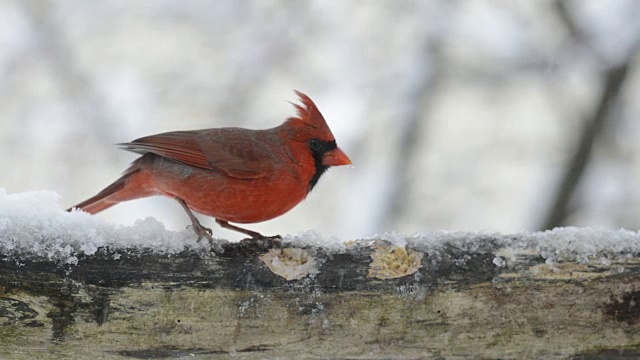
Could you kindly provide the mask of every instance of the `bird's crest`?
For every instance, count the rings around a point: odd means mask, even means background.
[[[313,101],[305,94],[299,91],[295,90],[294,91],[299,98],[302,104],[290,103],[295,107],[298,116],[291,119],[296,119],[301,121],[310,126],[321,130],[331,132],[323,116]]]

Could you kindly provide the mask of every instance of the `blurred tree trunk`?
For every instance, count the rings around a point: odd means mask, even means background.
[[[566,218],[570,215],[570,204],[591,158],[595,141],[602,133],[611,119],[611,115],[619,104],[619,99],[628,74],[630,65],[636,51],[630,51],[629,55],[621,65],[610,65],[606,72],[603,89],[598,104],[590,117],[586,119],[576,149],[569,159],[566,170],[562,176],[556,191],[552,199],[552,203],[549,210],[542,223],[541,228],[543,230],[565,225]],[[598,60],[605,62],[586,37],[574,20],[567,1],[556,1],[556,8],[559,16],[563,21],[574,42],[589,49],[591,54]]]
[[[569,205],[591,157],[592,151],[596,138],[601,134],[617,103],[624,83],[627,77],[629,63],[628,61],[618,67],[610,69],[607,73],[604,88],[598,105],[591,118],[586,121],[577,147],[570,159],[566,171],[562,177],[556,193],[553,198],[553,203],[550,210],[543,223],[542,230],[549,229],[563,225],[569,213]]]
[[[399,146],[395,161],[390,171],[395,180],[391,182],[387,197],[384,219],[383,229],[389,231],[397,228],[398,221],[403,218],[406,205],[410,201],[409,197],[412,192],[412,179],[411,168],[416,155],[420,150],[417,146],[421,144],[421,136],[428,122],[425,116],[430,106],[433,95],[437,93],[441,75],[441,61],[437,42],[427,42],[424,47],[424,63],[431,63],[431,70],[420,79],[407,95],[409,107],[404,113],[406,117],[400,127]]]

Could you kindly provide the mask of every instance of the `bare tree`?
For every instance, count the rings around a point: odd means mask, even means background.
[[[566,170],[562,176],[553,198],[551,206],[541,225],[541,229],[549,229],[563,225],[570,212],[569,206],[591,158],[595,141],[601,134],[611,119],[611,115],[619,104],[619,100],[628,72],[630,65],[636,51],[630,51],[628,56],[620,65],[609,65],[605,72],[603,89],[594,112],[584,121],[584,126],[580,135],[579,141],[573,153],[569,159]],[[589,49],[591,54],[603,63],[605,63],[575,22],[566,1],[558,0],[556,6],[559,16],[564,22],[572,38],[576,43]],[[637,49],[637,45],[633,49]]]

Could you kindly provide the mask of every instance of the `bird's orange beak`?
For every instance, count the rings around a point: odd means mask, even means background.
[[[325,166],[335,166],[348,165],[352,164],[351,160],[348,157],[340,148],[336,147],[335,149],[325,152],[322,159],[322,164]]]

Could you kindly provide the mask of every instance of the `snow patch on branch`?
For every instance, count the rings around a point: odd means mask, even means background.
[[[79,254],[94,255],[100,248],[148,250],[163,254],[177,253],[189,249],[208,249],[209,245],[204,241],[198,242],[194,233],[186,229],[178,232],[166,230],[163,224],[151,217],[137,221],[132,227],[105,223],[101,218],[80,211],[66,212],[59,203],[59,195],[49,191],[39,191],[10,194],[0,187],[0,254],[13,259],[41,258],[75,264]],[[635,257],[640,254],[640,233],[627,230],[612,230],[568,227],[542,232],[525,232],[507,235],[494,232],[471,232],[445,231],[425,232],[408,235],[397,233],[380,234],[368,239],[362,239],[355,242],[364,245],[378,241],[384,241],[400,247],[408,247],[426,253],[431,260],[437,260],[444,252],[483,253],[500,254],[496,266],[504,265],[504,261],[522,254],[541,256],[549,262],[564,261],[575,261],[583,263],[596,260],[606,263],[613,260]],[[315,246],[336,252],[345,251],[350,248],[349,243],[337,238],[323,238],[319,233],[310,231],[294,235],[288,235],[283,238],[292,246],[302,247]]]
[[[66,212],[59,203],[59,195],[50,191],[38,191],[10,194],[0,187],[0,254],[16,258],[40,257],[52,260],[63,260],[69,263],[77,262],[76,254],[94,255],[100,247],[119,248],[133,248],[149,249],[162,253],[173,253],[183,251],[185,246],[198,247],[206,246],[205,241],[199,244],[194,234],[186,230],[175,232],[166,230],[163,224],[151,217],[136,222],[133,226],[121,226],[107,223],[97,217],[81,211]]]

